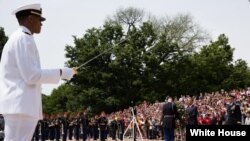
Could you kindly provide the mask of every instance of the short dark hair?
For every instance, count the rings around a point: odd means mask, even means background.
[[[16,16],[17,19],[19,24],[23,22],[29,15],[19,15],[21,16]]]
[[[32,9],[26,9],[28,10],[23,10],[18,12],[15,14],[17,19],[19,23],[19,24],[24,20],[30,15],[36,15],[31,13],[34,12],[41,14],[41,11]]]

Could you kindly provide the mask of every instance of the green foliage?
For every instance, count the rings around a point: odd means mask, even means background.
[[[226,90],[238,89],[243,88],[249,87],[250,83],[250,72],[246,62],[243,60],[240,59],[235,61],[233,66],[231,66],[230,73],[229,77],[223,80],[222,85],[222,87]]]
[[[48,112],[49,113],[54,113],[70,111],[75,111],[79,110],[80,107],[77,97],[74,97],[75,93],[74,88],[70,85],[64,85],[66,84],[62,85],[51,93],[54,93],[50,96],[43,96],[43,106],[44,111]]]
[[[178,101],[176,102],[175,102],[177,110],[178,115],[174,118],[176,118],[176,127],[179,129],[184,129],[184,127],[185,127],[187,123],[186,122],[187,113],[183,103]]]
[[[194,70],[197,70],[193,72],[196,74],[190,79],[197,80],[197,82],[194,86],[197,88],[199,88],[197,92],[209,92],[216,91],[222,89],[223,86],[221,85],[223,81],[224,80],[229,77],[232,65],[233,57],[233,53],[234,49],[229,45],[228,44],[228,38],[223,34],[219,36],[217,41],[213,42],[212,42],[208,45],[206,45],[202,48],[200,52],[196,53],[192,58],[193,65],[195,63]]]
[[[67,46],[66,49],[67,52],[66,57],[70,58],[67,64],[69,66],[78,66],[99,54],[113,47],[112,51],[106,53],[92,61],[84,68],[81,69],[79,73],[70,83],[76,85],[77,92],[70,101],[68,97],[68,103],[82,103],[75,107],[75,110],[80,107],[85,108],[89,105],[93,112],[97,113],[103,110],[109,112],[127,107],[145,100],[152,102],[156,100],[164,99],[167,93],[174,95],[176,91],[173,86],[175,77],[171,77],[175,70],[173,68],[180,58],[184,57],[185,51],[181,46],[170,40],[166,40],[166,33],[161,34],[157,34],[155,29],[151,22],[144,22],[138,27],[133,26],[125,35],[122,25],[106,22],[102,28],[94,28],[87,30],[83,37],[81,38],[74,37],[75,46]],[[121,44],[117,45],[124,37],[127,41]],[[53,92],[52,96],[58,93]],[[56,103],[59,100],[52,100]]]
[[[66,56],[69,60],[66,62],[67,66],[72,67],[79,66],[90,59],[104,52],[101,56],[91,61],[85,66],[79,69],[79,73],[69,82],[53,91],[52,95],[44,98],[45,111],[49,113],[67,111],[80,111],[87,109],[94,113],[99,113],[102,111],[110,112],[128,107],[140,103],[145,100],[150,102],[159,101],[163,101],[167,95],[174,96],[178,96],[182,94],[198,94],[201,92],[207,92],[216,91],[222,89],[228,90],[234,88],[243,88],[249,85],[250,75],[249,70],[245,61],[239,60],[233,63],[233,53],[234,49],[228,44],[228,39],[224,34],[220,35],[216,41],[212,41],[208,44],[203,46],[198,52],[195,52],[200,43],[204,43],[205,35],[192,21],[190,16],[181,15],[177,17],[157,25],[151,21],[140,22],[140,24],[132,23],[127,31],[124,27],[124,23],[118,24],[122,21],[114,22],[107,22],[101,27],[87,30],[82,37],[74,37],[74,46],[66,46]],[[140,12],[136,12],[136,16],[130,18],[140,19]],[[119,15],[119,21],[123,17]],[[132,19],[130,21],[137,21]],[[126,41],[121,43],[125,39]]]

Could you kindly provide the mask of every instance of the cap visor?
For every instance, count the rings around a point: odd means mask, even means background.
[[[41,17],[40,21],[42,22],[46,20],[46,18],[42,17]]]

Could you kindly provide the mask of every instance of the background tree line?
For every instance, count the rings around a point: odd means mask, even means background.
[[[250,73],[246,61],[242,60],[233,61],[233,55],[234,49],[229,45],[228,38],[223,34],[219,35],[215,41],[209,41],[209,35],[195,23],[190,15],[179,15],[172,17],[168,17],[158,18],[151,15],[145,15],[144,11],[140,9],[131,7],[124,9],[119,9],[112,17],[108,17],[103,26],[97,28],[95,27],[87,30],[82,37],[73,36],[74,42],[74,46],[66,46],[66,56],[68,60],[65,65],[72,67],[78,66],[97,55],[106,51],[106,53],[92,61],[79,70],[79,74],[70,81],[53,90],[50,96],[43,96],[43,101],[44,111],[50,113],[69,111],[79,111],[86,109],[93,113],[98,113],[102,111],[110,112],[125,108],[140,103],[145,100],[150,102],[163,101],[166,95],[177,96],[188,94],[196,95],[202,92],[211,92],[218,91],[222,89],[227,90],[238,88],[244,88],[250,85]],[[0,34],[1,38],[0,43],[0,52],[7,39],[1,27]]]

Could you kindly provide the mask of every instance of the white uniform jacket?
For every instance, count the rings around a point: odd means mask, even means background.
[[[0,64],[0,114],[22,114],[31,116],[42,120],[41,86],[42,83],[58,83],[60,79],[60,73],[59,69],[48,69],[50,70],[41,69],[40,65],[40,61],[38,51],[35,42],[31,33],[26,27],[22,26],[13,34],[12,34],[7,42],[4,47]]]

